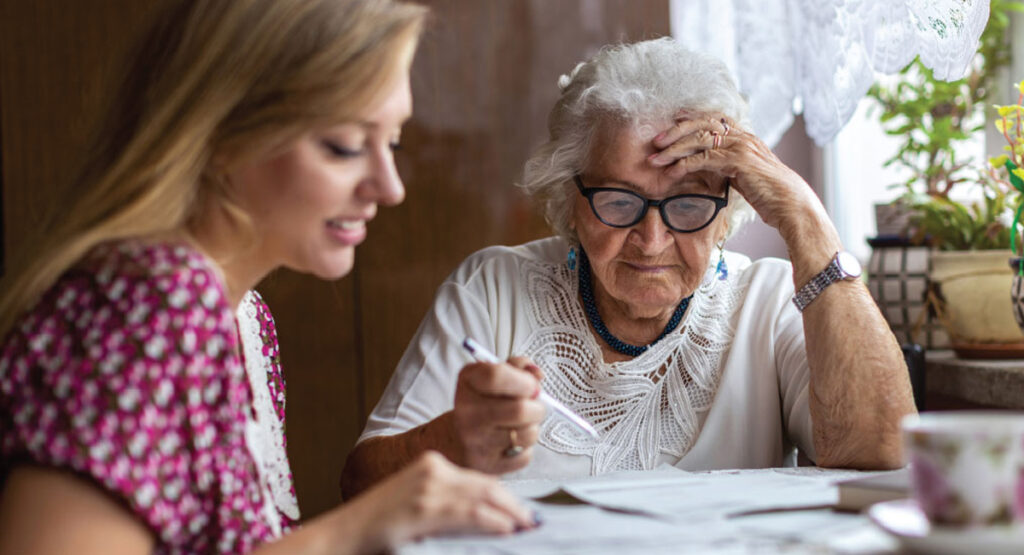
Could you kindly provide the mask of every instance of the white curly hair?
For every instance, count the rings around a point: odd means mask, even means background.
[[[742,127],[749,129],[748,105],[737,89],[725,65],[714,57],[687,49],[669,37],[605,47],[590,60],[578,64],[569,75],[562,75],[557,82],[562,94],[548,116],[549,140],[540,146],[526,162],[521,188],[543,204],[546,220],[556,233],[574,242],[579,241],[570,226],[570,211],[576,190],[572,177],[585,166],[595,130],[602,121],[613,118],[637,129],[673,119],[680,110],[721,113]],[[753,208],[732,188],[727,211],[729,237],[754,217]]]

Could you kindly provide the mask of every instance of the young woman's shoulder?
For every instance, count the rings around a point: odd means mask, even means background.
[[[244,434],[250,394],[238,351],[233,313],[213,269],[200,253],[183,246],[126,242],[101,245],[67,272],[10,332],[0,351],[0,467],[26,462],[67,469],[85,477],[119,498],[150,527],[162,543],[177,545],[187,551],[210,551],[218,537],[210,531],[226,529],[246,530],[231,541],[239,551],[269,533],[251,500],[261,496],[251,461],[247,461]],[[244,510],[219,512],[210,505],[237,504]]]
[[[200,253],[186,246],[127,241],[100,245],[64,274],[12,328],[4,344],[4,359],[26,355],[47,360],[55,356],[91,361],[107,373],[115,373],[114,366],[133,360],[169,362],[176,356],[222,358],[233,351],[237,340],[234,333],[233,314],[214,269]],[[168,373],[187,369],[164,363]],[[20,343],[25,352],[12,352],[10,348]]]

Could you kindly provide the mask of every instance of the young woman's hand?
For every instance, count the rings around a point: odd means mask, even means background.
[[[436,452],[428,451],[402,470],[357,497],[337,510],[341,519],[351,518],[364,524],[359,528],[364,535],[361,552],[374,552],[390,548],[422,537],[443,533],[475,533],[506,534],[535,527],[536,523],[532,512],[494,478],[476,471],[463,469],[453,464]]]

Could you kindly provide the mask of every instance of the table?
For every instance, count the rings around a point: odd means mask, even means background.
[[[535,554],[614,553],[806,554],[839,553],[864,555],[901,553],[899,545],[862,515],[836,512],[829,508],[837,499],[836,481],[866,474],[854,471],[829,470],[812,467],[721,471],[693,473],[667,466],[651,471],[618,473],[597,477],[557,482],[545,480],[510,481],[506,484],[535,508],[544,523],[537,529],[505,537],[460,537],[432,538],[404,547],[397,552],[402,555],[464,554],[472,553]]]
[[[980,360],[959,359],[951,350],[931,350],[926,353],[925,364],[926,368],[925,383],[928,410],[970,408],[1024,409],[1024,359]]]

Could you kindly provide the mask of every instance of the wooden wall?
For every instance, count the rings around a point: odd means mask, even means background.
[[[546,115],[557,94],[556,79],[603,44],[668,34],[667,0],[430,0],[433,16],[413,67],[415,114],[405,129],[398,165],[407,185],[407,201],[400,207],[382,210],[370,226],[368,241],[358,249],[355,271],[334,284],[280,270],[259,285],[277,320],[288,390],[289,449],[300,503],[307,518],[339,502],[337,480],[344,460],[441,281],[467,254],[490,244],[514,244],[549,234],[527,199],[514,188],[526,156],[546,135]],[[0,142],[2,154],[4,236],[7,255],[31,249],[38,226],[74,173],[106,74],[120,66],[123,51],[133,42],[157,4],[132,0],[73,2],[65,0],[0,0]]]
[[[11,255],[31,249],[39,222],[50,216],[73,175],[86,145],[86,138],[107,79],[120,66],[125,46],[132,41],[149,20],[154,8],[167,0],[140,2],[121,0],[74,2],[47,0],[24,2],[17,0],[0,0],[0,137],[2,168],[5,245],[9,264]]]

